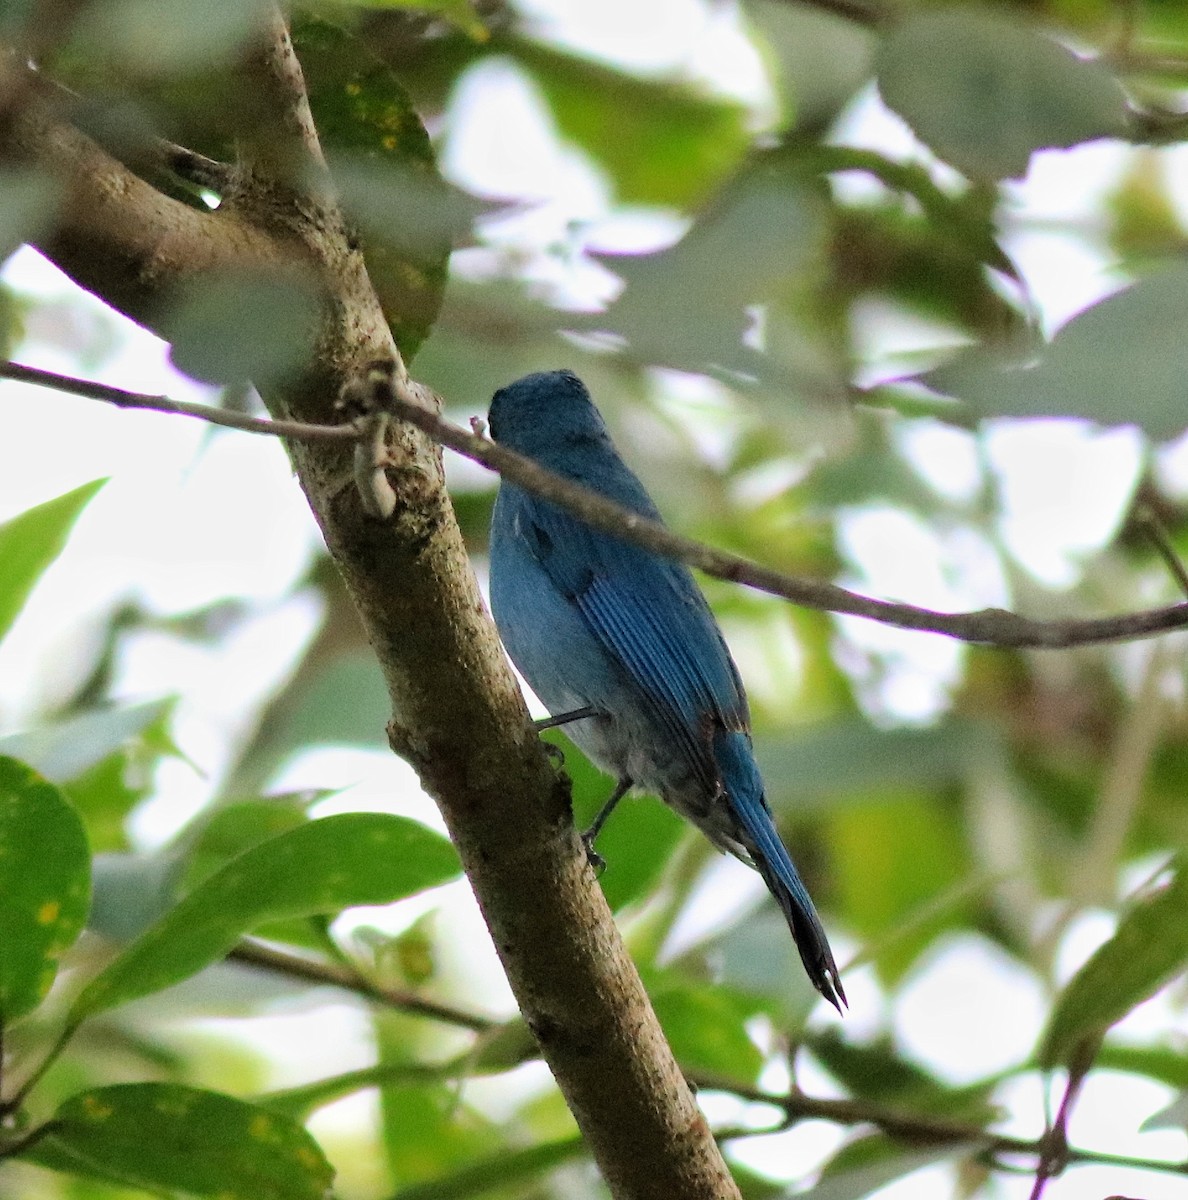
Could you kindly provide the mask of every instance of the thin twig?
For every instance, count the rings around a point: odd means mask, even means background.
[[[1096,619],[1032,620],[995,607],[966,613],[944,613],[908,604],[873,599],[826,582],[795,577],[689,539],[620,506],[599,493],[548,471],[532,460],[444,420],[436,410],[441,399],[409,378],[398,363],[388,402],[391,413],[415,426],[435,441],[574,513],[592,526],[659,555],[681,561],[712,576],[782,598],[806,608],[866,618],[899,628],[940,634],[967,642],[1001,647],[1057,649],[1139,639],[1188,628],[1188,603]],[[10,363],[0,365],[0,378],[12,378],[127,407],[193,416],[241,430],[303,440],[359,440],[358,425],[317,425],[249,417],[206,406],[136,393]]]
[[[827,1120],[839,1125],[873,1125],[891,1137],[914,1144],[982,1146],[988,1154],[1035,1157],[1043,1153],[1048,1138],[1029,1139],[994,1133],[977,1124],[924,1114],[899,1111],[861,1099],[831,1099],[811,1097],[799,1092],[781,1095],[692,1070],[686,1077],[700,1089],[721,1091],[749,1102],[767,1104],[782,1110],[792,1122],[807,1119]],[[1063,1161],[1069,1164],[1121,1166],[1178,1175],[1188,1175],[1188,1162],[1173,1162],[1074,1148],[1065,1145]]]
[[[405,990],[376,984],[351,969],[338,964],[320,961],[276,949],[254,940],[243,939],[229,954],[227,959],[308,982],[324,984],[352,992],[362,997],[410,1014],[426,1017],[481,1033],[495,1028],[500,1024],[496,1020],[443,1003],[432,1001]]]
[[[358,441],[361,433],[353,424],[319,425],[255,417],[212,406],[176,400],[165,396],[133,392],[100,383],[74,378],[12,362],[0,363],[0,377],[106,402],[125,409],[143,409],[198,418],[219,425],[247,432],[308,441]]]
[[[1135,521],[1159,554],[1181,591],[1188,597],[1188,571],[1172,543],[1169,533],[1153,507],[1144,503],[1136,514]]]
[[[442,445],[489,468],[522,487],[569,510],[589,524],[664,557],[680,560],[710,575],[780,597],[807,608],[863,617],[901,628],[942,634],[964,641],[1003,647],[1052,649],[1142,638],[1188,627],[1188,603],[1100,619],[1031,620],[998,608],[965,613],[942,613],[912,605],[872,599],[825,582],[794,577],[674,533],[666,527],[620,507],[601,494],[548,471],[530,459],[444,420],[431,405],[439,400],[416,384],[399,391],[394,386],[390,409]]]

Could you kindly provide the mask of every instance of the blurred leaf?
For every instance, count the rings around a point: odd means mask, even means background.
[[[1136,1046],[1107,1042],[1098,1051],[1094,1064],[1099,1068],[1144,1075],[1174,1088],[1188,1091],[1188,1055],[1175,1049],[1159,1046]]]
[[[787,294],[803,283],[810,267],[818,266],[825,250],[825,202],[793,155],[775,152],[758,157],[724,187],[681,240],[667,249],[648,255],[601,254],[598,261],[623,278],[627,288],[605,314],[570,322],[575,329],[605,330],[627,338],[637,358],[697,372],[713,366],[729,371],[760,375],[763,356],[743,340],[754,319],[750,307]],[[782,358],[791,361],[803,349],[787,337],[778,340]]]
[[[848,301],[873,294],[890,298],[916,314],[970,330],[975,334],[999,338],[1023,319],[996,287],[996,280],[985,270],[988,262],[998,270],[1015,272],[988,236],[975,242],[965,230],[939,224],[931,214],[922,214],[894,203],[845,207],[838,212],[834,236],[834,277],[841,297]],[[985,234],[994,229],[988,215]],[[933,350],[927,358],[937,361]]]
[[[381,1087],[381,1103],[388,1160],[393,1180],[402,1193],[411,1185],[423,1182],[437,1186],[444,1177],[465,1167],[480,1155],[506,1152],[495,1129],[487,1125],[471,1110],[460,1107],[455,1087],[441,1082],[419,1084],[389,1084]]]
[[[170,1083],[139,1083],[97,1088],[72,1097],[60,1106],[51,1123],[52,1132],[24,1156],[45,1166],[159,1192],[165,1190],[229,1200],[326,1200],[334,1172],[317,1143],[301,1126],[276,1113],[219,1093]]]
[[[437,970],[435,946],[435,913],[427,913],[395,937],[386,939],[377,957],[382,968],[394,968],[399,978],[414,987],[421,987],[433,979]]]
[[[544,93],[561,132],[607,170],[620,203],[686,208],[701,202],[741,162],[749,142],[745,108],[681,81],[645,79],[523,39],[510,48],[515,60],[523,64]]]
[[[40,577],[61,552],[78,516],[107,480],[100,479],[89,483],[19,514],[0,525],[0,561],[4,566],[0,578],[0,640],[7,634]]]
[[[172,344],[171,359],[178,370],[202,382],[221,385],[239,384],[248,381],[259,387],[271,386],[305,367],[317,341],[320,301],[312,280],[297,272],[267,274],[244,270],[226,270],[202,275],[184,286],[161,322],[163,333]]]
[[[150,794],[155,786],[156,768],[166,757],[183,757],[173,741],[170,731],[174,706],[171,699],[135,707],[131,710],[115,710],[86,713],[64,724],[91,736],[90,752],[95,752],[104,737],[116,733],[120,714],[137,717],[157,712],[149,723],[122,741],[118,750],[64,781],[64,790],[83,818],[93,852],[124,850],[129,846],[124,824],[132,810]],[[87,725],[89,717],[99,717],[97,724]],[[63,734],[63,726],[55,726],[57,734]],[[110,718],[105,727],[102,718]]]
[[[350,906],[388,903],[454,878],[459,870],[456,853],[446,839],[412,820],[384,814],[347,813],[311,822],[251,848],[207,879],[129,947],[78,995],[69,1015],[72,1025],[95,1013],[160,990],[190,976],[221,957],[240,935],[268,921],[321,913],[336,913]]]
[[[744,16],[760,35],[757,47],[763,54],[768,73],[783,102],[780,127],[813,130],[826,129],[869,76],[875,33],[837,13],[775,0],[745,0],[741,6]]]
[[[51,228],[59,206],[61,185],[51,177],[31,168],[6,166],[0,170],[0,263],[23,243],[33,241],[43,232]]]
[[[1188,424],[1184,408],[1184,380],[1188,367],[1188,341],[1183,336],[1180,315],[1188,301],[1188,267],[1173,265],[1086,309],[1058,331],[1035,364],[1020,367],[1002,354],[975,347],[922,377],[929,386],[967,401],[981,416],[1079,416],[1108,425],[1137,424],[1156,440],[1177,436]]]
[[[805,1032],[803,1043],[846,1090],[867,1100],[924,1113],[942,1114],[948,1118],[988,1124],[1000,1115],[989,1099],[998,1078],[963,1088],[954,1088],[903,1056],[888,1035],[863,1044],[846,1040],[835,1025]]]
[[[444,1174],[423,1184],[404,1187],[398,1193],[399,1200],[463,1200],[497,1190],[506,1197],[536,1195],[522,1190],[559,1165],[589,1159],[589,1151],[582,1136],[572,1136],[558,1141],[525,1147],[513,1147]]]
[[[292,36],[302,64],[313,115],[345,209],[359,226],[369,274],[394,337],[406,361],[410,361],[430,331],[440,309],[451,247],[468,232],[481,206],[439,176],[427,131],[395,73],[359,36],[308,13],[295,19]]]
[[[990,728],[954,718],[926,729],[879,729],[862,717],[848,715],[836,720],[809,725],[783,735],[761,734],[755,738],[756,757],[776,811],[803,812],[833,806],[824,802],[838,796],[851,797],[912,787],[923,788],[957,783],[967,777],[970,745],[984,746],[995,735]]]
[[[37,729],[0,738],[0,753],[20,757],[57,782],[64,783],[77,779],[103,762],[134,739],[151,734],[155,725],[161,737],[166,736],[161,725],[173,706],[173,700],[161,700],[125,707],[93,710]]]
[[[791,1033],[802,1027],[820,997],[808,980],[785,920],[773,901],[765,901],[761,907],[697,947],[696,957],[705,961],[704,973],[712,977],[719,986],[754,997],[757,1004],[783,1029]]]
[[[1135,149],[1127,170],[1108,198],[1107,210],[1110,217],[1109,246],[1124,264],[1182,256],[1188,245],[1188,235],[1180,220],[1164,169],[1164,157],[1154,149]]]
[[[304,1121],[315,1111],[342,1098],[367,1089],[392,1084],[423,1084],[426,1080],[437,1081],[444,1079],[448,1073],[440,1068],[413,1063],[379,1064],[320,1079],[312,1083],[265,1094],[257,1098],[257,1104],[295,1120]]]
[[[499,1073],[540,1057],[540,1046],[523,1019],[517,1016],[482,1034],[466,1065],[469,1073]]]
[[[1146,1132],[1162,1129],[1175,1129],[1188,1133],[1188,1094],[1182,1094],[1169,1105],[1157,1111],[1143,1121],[1139,1128],[1140,1132]]]
[[[978,1152],[983,1148],[980,1143],[954,1144],[922,1150],[910,1148],[881,1134],[875,1134],[845,1144],[826,1166],[818,1183],[807,1191],[797,1194],[804,1200],[859,1200],[914,1172],[947,1160]]]
[[[478,42],[488,38],[488,32],[478,15],[471,0],[335,0],[335,2],[350,7],[380,10],[407,10],[412,13],[433,14],[443,18]]]
[[[75,29],[76,40],[87,54],[137,73],[170,76],[230,61],[244,43],[263,28],[271,7],[269,0],[210,0],[198,6],[185,0],[100,0],[85,6]]]
[[[901,114],[924,143],[972,179],[991,181],[1025,174],[1033,150],[1049,147],[1067,147],[1096,138],[1122,135],[1127,127],[1126,103],[1119,84],[1102,64],[1081,59],[1054,41],[1006,18],[968,8],[914,13],[892,30],[878,51],[876,63],[880,93],[887,104]]]
[[[1087,1040],[1100,1037],[1111,1026],[1183,972],[1188,961],[1188,861],[1182,855],[1173,860],[1171,881],[1140,898],[1124,913],[1113,936],[1096,951],[1067,984],[1056,1001],[1038,1051],[1039,1064],[1048,1067],[1064,1064]]]
[[[248,759],[237,768],[235,786],[241,790],[265,782],[291,754],[311,746],[338,744],[378,749],[387,747],[386,723],[391,710],[391,700],[374,652],[353,651],[338,655],[308,674],[303,673],[298,686],[289,688],[278,697],[257,734]]]
[[[906,936],[887,939],[874,963],[881,977],[890,983],[900,978],[941,930],[959,925],[964,912],[950,907],[938,909],[931,920],[917,921],[919,907],[941,892],[967,879],[974,871],[960,815],[954,805],[909,792],[897,797],[884,793],[878,802],[837,809],[828,819],[832,852],[831,870],[838,911],[864,939],[895,933],[900,922],[913,922]]]
[[[90,856],[81,821],[57,788],[18,761],[0,756],[0,921],[0,1030],[35,1008],[50,990],[61,956],[75,942],[85,922],[90,900]]]
[[[95,856],[93,866],[93,899],[88,927],[102,936],[118,942],[129,942],[162,917],[174,904],[177,894],[178,863],[175,855],[159,852],[150,854],[134,853],[102,853]]]
[[[884,1101],[901,1099],[906,1095],[938,1087],[940,1083],[922,1067],[905,1059],[887,1036],[873,1042],[857,1043],[846,1040],[836,1028],[828,1027],[807,1032],[803,1043],[822,1063],[844,1088],[871,1100]]]
[[[745,1031],[744,1022],[752,1013],[754,1006],[739,1002],[726,988],[682,985],[661,982],[649,991],[655,1011],[674,1054],[685,1069],[701,1070],[742,1083],[754,1083],[763,1065],[763,1056]]]
[[[189,892],[230,860],[264,842],[308,823],[307,810],[311,805],[333,793],[324,789],[274,795],[257,799],[223,803],[200,815],[194,827],[187,830],[178,849],[186,858],[180,881],[181,890]]]

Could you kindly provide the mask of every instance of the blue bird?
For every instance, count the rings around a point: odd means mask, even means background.
[[[616,788],[585,837],[593,861],[593,839],[616,804],[632,787],[654,793],[703,831],[713,844],[756,868],[782,909],[811,982],[839,1011],[846,1000],[835,961],[814,905],[776,830],[753,755],[748,704],[739,674],[701,591],[685,566],[596,530],[554,505],[503,479],[494,508],[490,547],[490,586],[493,615],[509,656],[552,715],[542,726],[562,724],[591,760],[617,779]],[[497,442],[649,519],[662,520],[643,484],[621,459],[583,383],[569,370],[531,374],[494,393],[489,413],[490,434]]]

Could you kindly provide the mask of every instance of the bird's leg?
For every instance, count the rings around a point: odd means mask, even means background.
[[[592,706],[585,707],[555,716],[537,719],[533,722],[538,732],[561,726],[577,720],[596,715],[596,709]],[[547,742],[543,742],[546,753],[559,767],[564,765],[565,760],[563,751],[559,747]]]
[[[592,706],[587,706],[557,715],[544,718],[536,719],[534,723],[538,731],[542,731],[557,727],[582,719],[597,715],[597,710]]]
[[[623,776],[618,782],[614,790],[597,814],[589,828],[581,835],[588,861],[597,873],[601,873],[607,863],[595,850],[594,843],[603,826],[619,803],[633,785],[633,779],[629,776]]]

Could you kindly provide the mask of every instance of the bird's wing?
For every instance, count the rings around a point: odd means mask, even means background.
[[[712,742],[715,729],[745,730],[750,723],[740,679],[706,603],[686,568],[590,528],[554,505],[532,499],[520,511],[519,531],[553,584],[571,599],[594,635],[639,690],[661,724],[714,791],[720,782]]]

